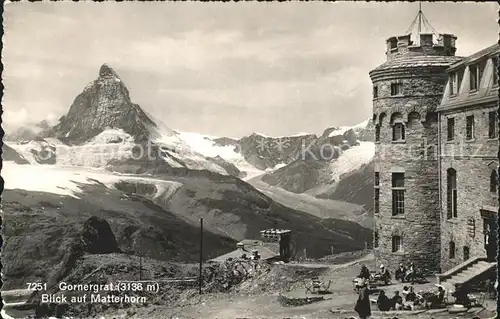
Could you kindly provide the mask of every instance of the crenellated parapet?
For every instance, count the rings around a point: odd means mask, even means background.
[[[410,34],[398,36],[393,36],[386,40],[387,47],[386,56],[388,61],[404,57],[427,55],[425,56],[454,56],[456,49],[455,44],[457,37],[451,34],[440,34],[436,36],[432,33],[420,33],[418,44],[416,44],[411,40],[411,36]]]

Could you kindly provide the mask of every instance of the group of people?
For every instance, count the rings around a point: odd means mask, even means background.
[[[413,310],[415,306],[421,305],[427,308],[438,308],[444,305],[445,291],[440,285],[437,292],[429,292],[425,293],[425,298],[422,294],[418,294],[414,292],[413,286],[405,286],[403,288],[402,297],[397,290],[392,298],[388,298],[384,290],[380,291],[377,301],[377,306],[380,311],[399,310]]]
[[[391,299],[387,296],[384,290],[381,290],[377,299],[377,306],[380,311],[399,310],[403,310],[405,305],[404,301],[414,301],[417,299],[416,295],[413,291],[413,287],[411,287],[411,291],[406,294],[404,299],[399,293],[399,291],[395,291],[394,295]]]
[[[391,277],[389,270],[383,265],[381,265],[379,271],[373,275],[370,272],[368,268],[364,265],[363,265],[361,269],[360,273],[358,277],[360,279],[371,281],[374,280],[379,280],[386,281],[386,282],[390,281]]]
[[[418,279],[419,273],[415,266],[412,261],[407,268],[401,263],[395,271],[395,279],[401,282],[411,282],[413,285]],[[391,274],[389,270],[383,265],[380,266],[379,271],[372,275],[368,269],[365,265],[363,265],[360,274],[357,278],[365,279],[371,281],[381,281],[386,284],[390,283],[391,279]]]
[[[411,262],[408,267],[405,267],[401,262],[395,272],[395,279],[400,281],[403,282],[410,282],[413,284],[417,281],[419,276],[419,272],[415,266],[413,262]]]
[[[444,306],[445,299],[445,291],[440,285],[437,292],[429,292],[422,294],[416,294],[412,286],[409,287],[405,286],[401,295],[399,291],[395,291],[394,295],[391,299],[386,295],[385,291],[381,290],[376,301],[377,306],[380,311],[401,310],[413,310],[415,306],[421,305],[420,306],[433,309]],[[371,293],[366,280],[359,291],[359,296],[354,310],[357,312],[361,319],[371,317],[371,310],[369,294]]]
[[[427,300],[420,294],[415,293],[413,286],[403,286],[402,296],[397,290],[391,298],[386,295],[385,291],[381,290],[376,302],[377,306],[380,311],[398,310],[411,310],[416,305],[421,305],[425,306],[429,303],[432,308],[437,306],[443,304],[445,295],[444,289],[439,285],[438,291],[426,293]],[[370,290],[369,281],[377,278],[385,280],[386,278],[390,279],[390,271],[383,265],[380,266],[379,270],[376,274],[372,275],[367,267],[364,264],[356,281],[356,289],[359,294],[355,307],[355,311],[357,312],[361,319],[371,317],[370,295],[373,291]],[[402,282],[415,282],[417,269],[412,262],[407,269],[401,263],[395,273],[396,279]]]

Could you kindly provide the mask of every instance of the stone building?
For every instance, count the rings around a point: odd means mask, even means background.
[[[374,219],[374,250],[377,263],[395,269],[399,263],[415,263],[417,267],[436,273],[451,284],[460,280],[464,282],[490,269],[496,256],[498,200],[498,126],[497,122],[498,94],[498,77],[496,71],[500,46],[494,45],[465,58],[455,56],[457,38],[450,34],[422,33],[419,26],[418,38],[412,38],[411,33],[387,39],[387,61],[369,73],[373,86],[373,122],[375,126]]]
[[[441,104],[438,108],[439,118],[440,189],[441,205],[441,267],[444,272],[475,257],[489,257],[490,261],[495,261],[496,252],[498,201],[497,183],[498,177],[498,123],[497,119],[498,101],[498,80],[497,69],[500,46],[496,44],[470,56],[451,66],[446,72],[449,80],[444,92]]]
[[[413,41],[410,34],[387,39],[386,62],[369,73],[373,84],[373,119],[375,126],[375,220],[374,248],[377,261],[393,269],[400,263],[414,262],[419,267],[425,267],[431,270],[438,270],[440,265],[440,230],[438,161],[437,156],[433,156],[433,149],[437,149],[439,128],[437,111],[447,80],[446,68],[461,59],[454,56],[456,36],[449,34],[439,35],[420,33],[419,38]]]

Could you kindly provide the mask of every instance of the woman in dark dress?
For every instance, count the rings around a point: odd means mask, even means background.
[[[364,265],[361,268],[360,275],[357,277],[362,278],[368,280],[370,279],[370,272],[368,268]]]
[[[362,287],[360,288],[359,293],[358,299],[355,306],[355,310],[358,314],[360,318],[361,319],[365,319],[371,316],[371,312],[369,295],[368,282],[369,281],[365,280]]]
[[[378,297],[377,301],[377,305],[380,311],[389,311],[391,307],[391,301],[386,295],[384,290],[381,290]]]

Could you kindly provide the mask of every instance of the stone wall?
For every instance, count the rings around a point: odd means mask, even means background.
[[[463,246],[470,247],[470,258],[486,256],[484,246],[483,221],[480,211],[481,207],[490,207],[497,210],[498,204],[498,193],[490,193],[490,175],[493,167],[497,166],[498,139],[488,139],[488,113],[497,109],[496,104],[492,103],[478,108],[470,105],[465,109],[450,111],[442,111],[441,116],[441,146],[442,150],[441,169],[441,181],[442,185],[441,192],[442,199],[441,206],[441,239],[442,245],[441,254],[442,258],[441,265],[443,272],[450,269],[464,261]],[[447,219],[447,168],[454,168],[457,173],[457,218]],[[466,119],[470,115],[474,115],[475,123],[475,139],[471,141],[465,141]],[[450,116],[455,118],[455,137],[453,141],[447,141],[447,120]],[[455,241],[455,258],[449,259],[449,241]],[[467,223],[469,218],[474,220],[475,228],[474,237],[469,233]]]
[[[414,262],[417,266],[433,271],[439,270],[440,262],[440,232],[438,163],[436,154],[438,139],[438,120],[435,111],[440,102],[446,80],[444,69],[419,67],[411,70],[401,70],[399,75],[392,70],[393,79],[385,77],[373,83],[378,86],[378,98],[374,98],[374,122],[380,125],[380,142],[376,142],[375,159],[375,171],[380,173],[380,212],[375,215],[375,228],[379,234],[379,246],[374,250],[378,265],[382,263],[394,270],[400,262],[405,263]],[[392,174],[394,170],[405,173],[405,213],[401,216],[392,216]],[[405,123],[405,142],[392,142],[391,116],[398,112]],[[402,236],[403,252],[392,252],[392,235]],[[391,82],[403,83],[402,95],[391,97]]]

